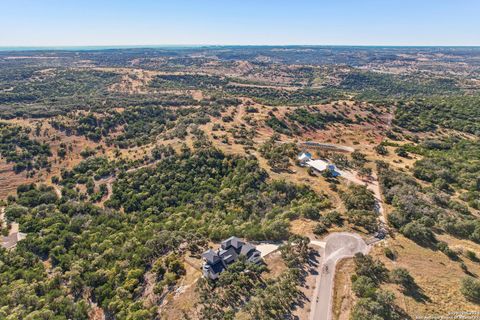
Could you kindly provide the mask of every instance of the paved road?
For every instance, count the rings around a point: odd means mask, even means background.
[[[312,244],[320,246],[319,250],[324,252],[322,262],[318,268],[319,275],[317,281],[312,303],[310,315],[310,320],[330,320],[331,316],[334,275],[335,269],[337,262],[344,258],[351,257],[360,252],[365,254],[369,252],[369,247],[359,235],[352,233],[345,233],[333,233],[326,237],[324,241],[318,243],[312,242]]]

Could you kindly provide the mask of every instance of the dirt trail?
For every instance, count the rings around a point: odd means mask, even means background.
[[[56,194],[59,199],[63,198],[62,197],[62,192],[59,186],[55,184],[53,184],[53,187]]]

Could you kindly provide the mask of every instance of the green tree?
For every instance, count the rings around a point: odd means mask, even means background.
[[[410,291],[416,288],[416,284],[414,279],[410,274],[407,269],[403,268],[395,268],[395,269],[391,271],[389,277],[392,282],[402,286],[405,290]]]
[[[475,303],[480,303],[480,280],[468,276],[468,277],[463,278],[461,284],[461,292],[467,300],[471,301]]]

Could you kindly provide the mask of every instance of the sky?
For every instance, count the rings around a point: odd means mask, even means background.
[[[146,45],[413,45],[480,45],[480,0],[168,0],[0,0],[0,46],[91,46]]]

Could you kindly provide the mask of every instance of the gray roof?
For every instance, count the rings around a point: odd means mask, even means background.
[[[219,273],[223,271],[224,270],[224,266],[220,261],[218,262],[213,265],[212,266],[212,270],[216,273],[218,274]]]
[[[257,249],[252,244],[248,243],[247,243],[242,246],[240,254],[247,256],[247,257],[253,253]]]
[[[236,261],[239,255],[245,256],[249,262],[258,263],[261,259],[261,254],[254,245],[247,243],[236,237],[232,236],[221,243],[221,248],[216,251],[210,249],[202,254],[202,256],[205,261],[203,267],[204,275],[212,279],[216,279],[219,273],[223,271],[228,265]]]
[[[202,267],[205,269],[215,274],[217,274],[221,272],[225,269],[223,263],[220,261],[215,262],[217,263],[211,264],[206,264]]]
[[[233,247],[231,247],[226,250],[220,250],[219,252],[219,256],[228,264],[234,262],[237,258],[238,257],[237,253]]]
[[[214,264],[219,261],[220,261],[220,257],[218,256],[216,252],[211,249],[208,250],[202,254],[202,258],[203,258],[210,264]]]
[[[227,249],[231,246],[235,248],[236,249],[238,249],[245,243],[238,238],[234,236],[233,236],[227,239],[222,242],[221,246],[223,249]]]

